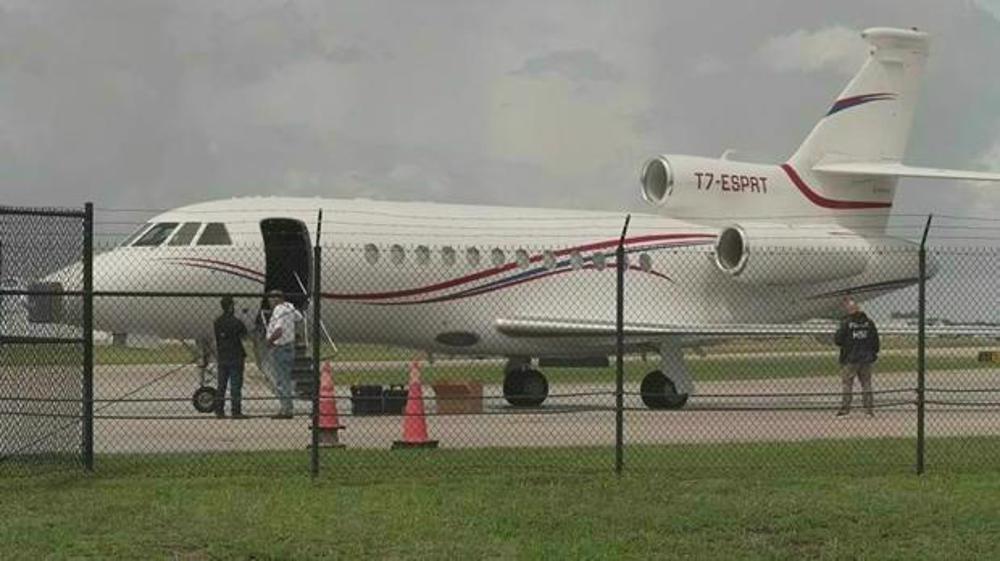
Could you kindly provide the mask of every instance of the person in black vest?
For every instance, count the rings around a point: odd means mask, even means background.
[[[880,348],[880,340],[875,323],[864,313],[853,299],[847,299],[844,304],[848,315],[842,320],[833,340],[840,348],[839,362],[842,368],[842,401],[837,416],[849,415],[853,394],[853,381],[856,376],[861,384],[863,395],[863,405],[868,416],[873,416],[872,375],[872,366],[876,362]]]
[[[220,302],[223,312],[214,322],[214,328],[216,340],[218,373],[215,415],[220,418],[225,417],[225,401],[227,386],[231,382],[231,411],[233,419],[243,419],[241,405],[245,355],[242,339],[247,335],[247,330],[242,321],[235,317],[233,298],[225,295]]]

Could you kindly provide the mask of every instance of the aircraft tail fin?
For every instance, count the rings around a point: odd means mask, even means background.
[[[903,158],[911,127],[920,83],[929,49],[929,38],[926,33],[914,30],[887,28],[870,28],[861,33],[871,46],[868,59],[843,91],[823,118],[815,127],[788,162],[799,170],[812,169],[818,162],[899,162]]]

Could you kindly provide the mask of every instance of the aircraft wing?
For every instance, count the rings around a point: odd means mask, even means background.
[[[985,181],[1000,181],[1000,173],[907,166],[901,163],[889,162],[845,162],[843,163],[820,163],[812,167],[813,171],[842,175],[861,175],[907,177]]]
[[[809,322],[786,324],[664,324],[625,323],[624,334],[630,338],[645,337],[653,339],[675,336],[720,337],[758,336],[832,335],[838,327],[835,322]],[[539,338],[591,337],[610,337],[616,334],[615,322],[583,321],[563,319],[553,319],[520,317],[516,318],[499,318],[494,322],[499,332],[512,337]],[[949,325],[945,326],[927,326],[926,333],[931,336],[947,336],[1000,337],[1000,326],[966,325]],[[888,326],[878,328],[881,335],[917,335],[917,326]]]

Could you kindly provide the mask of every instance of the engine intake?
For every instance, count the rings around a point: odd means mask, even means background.
[[[868,266],[870,246],[867,240],[851,232],[824,232],[809,228],[769,225],[734,225],[723,228],[716,240],[714,258],[717,268],[742,283],[782,285],[835,280],[861,274]]]
[[[737,226],[725,228],[716,239],[715,254],[715,262],[719,269],[732,275],[739,275],[745,267],[749,256],[747,249],[746,236],[742,229]]]
[[[644,164],[641,174],[642,195],[645,200],[652,205],[661,206],[665,204],[673,191],[674,177],[670,164],[664,157],[657,157],[649,160]]]

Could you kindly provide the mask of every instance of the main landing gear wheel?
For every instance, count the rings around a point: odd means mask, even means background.
[[[192,398],[192,403],[195,409],[201,413],[210,413],[214,412],[216,405],[216,400],[217,392],[215,388],[210,386],[202,386],[195,391]]]
[[[640,390],[643,403],[650,409],[680,409],[685,405],[688,399],[688,394],[679,394],[673,381],[660,371],[649,372],[642,380]]]
[[[531,369],[509,370],[505,375],[503,387],[504,396],[510,405],[517,407],[538,407],[544,402],[548,395],[549,388],[547,380],[541,372]]]

